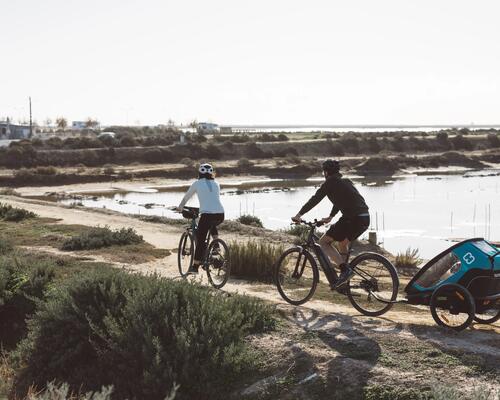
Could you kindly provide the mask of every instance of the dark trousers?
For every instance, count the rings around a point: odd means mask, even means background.
[[[206,240],[208,232],[213,236],[218,234],[217,226],[224,221],[224,214],[223,213],[219,214],[202,214],[199,221],[196,233],[196,247],[194,256],[194,260],[201,262],[206,249]]]

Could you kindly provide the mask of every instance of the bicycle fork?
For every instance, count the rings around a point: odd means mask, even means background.
[[[302,275],[304,271],[307,261],[307,257],[303,248],[302,249],[297,259],[294,271],[292,274],[292,278],[297,279],[299,279]],[[301,266],[301,262],[302,260],[302,264]]]

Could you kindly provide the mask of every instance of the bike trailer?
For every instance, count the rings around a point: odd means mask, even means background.
[[[418,304],[429,305],[434,292],[443,287],[465,289],[466,294],[470,293],[476,313],[480,313],[485,310],[500,309],[500,250],[482,238],[467,239],[456,244],[439,254],[424,265],[408,284],[405,289],[409,304]],[[436,304],[445,308],[446,304]]]

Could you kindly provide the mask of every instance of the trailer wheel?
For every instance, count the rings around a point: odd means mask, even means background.
[[[500,319],[500,309],[490,309],[483,312],[479,313],[476,314],[474,318],[475,321],[480,324],[490,324],[494,323]]]
[[[461,331],[469,326],[473,320],[475,315],[475,303],[473,298],[469,291],[463,286],[456,284],[444,284],[436,289],[431,296],[430,305],[431,314],[438,325],[457,331]]]

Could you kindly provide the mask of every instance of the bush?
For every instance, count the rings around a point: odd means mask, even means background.
[[[246,335],[264,331],[273,327],[274,323],[271,308],[255,299],[239,296],[227,297],[224,293],[196,285],[153,276],[148,277],[107,269],[85,274],[68,281],[65,287],[58,288],[31,320],[29,337],[19,346],[20,361],[25,367],[19,375],[18,393],[22,395],[31,383],[41,389],[48,381],[67,382],[73,390],[97,390],[103,386],[114,385],[114,398],[157,399],[164,398],[176,383],[180,385],[178,393],[181,398],[225,398],[236,376],[250,372],[255,367],[243,340]]]
[[[262,228],[263,226],[262,222],[257,216],[249,215],[242,215],[236,220],[241,223],[241,224],[254,226]]]
[[[500,139],[498,135],[496,134],[491,133],[487,135],[488,141],[491,147],[496,148],[500,147]]]
[[[294,236],[298,237],[302,242],[306,239],[308,234],[310,230],[310,228],[305,225],[295,224],[284,230],[284,233]]]
[[[273,278],[273,267],[284,250],[284,246],[271,244],[263,241],[258,241],[252,240],[244,243],[232,242],[229,247],[230,258],[231,262],[231,276],[248,279],[256,280],[266,282],[271,282]]]
[[[257,144],[252,142],[246,145],[245,146],[245,155],[249,158],[265,158],[266,154]]]
[[[11,205],[5,204],[0,203],[0,219],[6,221],[19,222],[25,219],[32,218],[36,217],[36,214],[27,210],[19,208],[13,207]]]
[[[216,146],[212,144],[209,144],[206,149],[206,153],[208,158],[213,159],[220,159],[222,155],[222,152],[219,147]]]
[[[246,158],[240,158],[237,163],[237,167],[240,169],[248,169],[252,167],[253,167],[254,164],[249,160]]]
[[[377,137],[371,136],[368,141],[370,152],[374,153],[378,153],[381,151],[381,147],[379,141],[375,138]]]
[[[338,142],[327,139],[328,145],[328,150],[332,156],[342,156],[345,154],[343,146]]]
[[[39,175],[42,175],[53,176],[57,174],[57,170],[56,168],[52,166],[44,167],[40,166],[35,169],[35,173]]]
[[[437,133],[436,138],[436,139],[438,143],[443,149],[448,150],[451,148],[451,144],[448,138],[448,134],[446,132],[442,131],[441,131]]]
[[[460,134],[451,139],[451,141],[455,150],[473,150],[473,146],[469,139],[466,138]]]
[[[343,149],[347,152],[355,154],[359,154],[360,152],[360,142],[354,135],[350,134],[346,134],[339,139],[340,144],[341,144]]]
[[[34,312],[39,301],[45,298],[45,294],[55,275],[54,270],[54,265],[48,262],[38,262],[34,264],[33,260],[20,257],[9,257],[5,256],[0,258],[0,314],[2,317],[0,320],[0,347],[13,347],[26,332],[26,318]]]
[[[97,249],[105,247],[109,247],[115,245],[123,245],[138,244],[143,242],[142,236],[138,235],[133,228],[124,228],[114,231],[107,227],[94,227],[87,230],[78,235],[67,240],[61,245],[61,250],[69,251],[88,250]]]
[[[403,253],[398,253],[395,259],[395,266],[398,270],[415,270],[422,260],[419,255],[419,249],[414,249],[409,248]]]
[[[103,167],[103,173],[106,175],[111,175],[115,174],[115,170],[113,166],[114,165],[109,164],[105,164]]]

